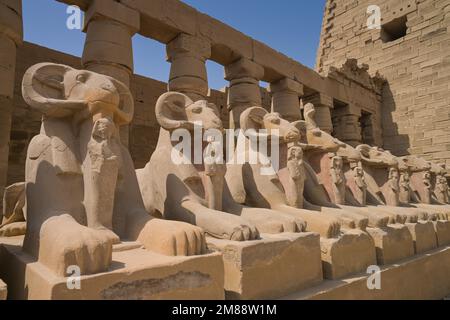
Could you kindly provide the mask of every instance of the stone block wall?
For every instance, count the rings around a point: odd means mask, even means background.
[[[316,70],[323,75],[327,75],[333,67],[339,68],[349,59],[357,59],[359,64],[367,64],[369,68],[368,72],[374,76],[377,72],[388,81],[383,88],[382,97],[381,123],[384,147],[397,155],[416,154],[437,162],[445,161],[448,168],[450,164],[450,9],[450,0],[328,0],[325,9],[321,39],[317,60]],[[367,22],[369,15],[367,9],[369,5],[378,5],[381,10],[381,21],[382,29],[368,29]]]

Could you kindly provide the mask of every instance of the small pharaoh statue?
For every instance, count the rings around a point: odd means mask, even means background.
[[[410,199],[410,176],[409,172],[405,171],[404,171],[400,173],[399,187],[400,185],[400,190],[399,194],[400,200],[403,203],[409,203]]]
[[[208,139],[208,144],[205,149],[204,154],[205,178],[206,199],[207,199],[209,209],[222,210],[222,195],[224,183],[224,178],[226,171],[226,166],[224,163],[221,150],[221,144]]]
[[[355,193],[356,198],[360,204],[364,205],[366,204],[367,186],[365,179],[364,174],[363,168],[359,165],[353,168],[354,176],[355,183],[358,188],[356,194]]]
[[[425,203],[430,203],[431,201],[431,186],[432,188],[431,181],[431,175],[429,171],[425,171],[423,175],[424,194],[425,199],[420,199]]]
[[[447,180],[443,174],[440,174],[436,176],[436,184],[435,193],[437,198],[440,203],[448,203],[449,199],[448,191],[449,191]]]
[[[398,205],[399,187],[399,174],[398,169],[394,168],[390,168],[389,170],[388,181],[388,186],[389,190],[387,202],[388,205]]]
[[[346,179],[344,175],[343,168],[343,161],[342,157],[338,156],[334,156],[331,161],[330,174],[331,174],[333,190],[336,204],[345,204],[345,197]]]
[[[289,175],[292,180],[293,186],[286,191],[287,200],[289,205],[298,208],[303,208],[303,191],[304,187],[305,175],[303,159],[303,151],[301,147],[297,145],[293,145],[288,148],[287,163],[287,167]]]

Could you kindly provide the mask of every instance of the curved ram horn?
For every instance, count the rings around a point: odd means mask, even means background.
[[[49,63],[39,63],[29,68],[24,75],[22,83],[22,94],[26,103],[31,107],[50,117],[65,117],[70,115],[86,106],[86,102],[78,100],[66,100],[64,93],[64,75],[69,71],[74,69],[64,65]]]
[[[183,126],[187,121],[186,117],[185,108],[193,103],[193,102],[189,97],[184,94],[176,92],[167,92],[160,96],[156,104],[155,111],[157,120],[161,127],[167,130],[172,130],[183,127]],[[181,118],[186,118],[186,119],[179,119]]]
[[[263,124],[262,124],[264,117],[264,116],[268,114],[268,111],[261,107],[255,107],[257,106],[246,109],[241,115],[240,118],[240,126],[243,131],[248,131],[246,130],[252,129],[256,130],[263,129]]]
[[[119,107],[115,114],[115,122],[119,125],[124,125],[129,123],[132,121],[134,114],[134,100],[129,88],[123,83],[114,78],[109,77],[111,81],[117,89],[120,96],[120,102]]]
[[[308,130],[312,130],[313,129],[318,128],[318,127],[315,121],[315,115],[316,111],[314,105],[311,103],[306,103],[308,104],[304,105],[304,117],[307,127]]]
[[[363,156],[367,157],[369,156],[369,152],[371,148],[369,145],[365,144],[361,144],[356,147],[356,150],[360,152]]]

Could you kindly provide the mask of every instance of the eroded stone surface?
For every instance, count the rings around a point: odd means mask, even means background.
[[[257,241],[239,242],[208,238],[209,246],[223,253],[225,273],[225,290],[227,299],[271,299],[280,297],[291,292],[309,287],[323,280],[320,251],[319,235],[311,233],[292,234],[286,233],[278,235],[263,235],[261,240]],[[276,277],[268,277],[267,274],[276,274]]]

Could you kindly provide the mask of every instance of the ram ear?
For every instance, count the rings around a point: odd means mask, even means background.
[[[361,144],[356,147],[356,150],[360,152],[363,156],[368,157],[371,147],[369,145],[365,144]]]
[[[75,100],[66,100],[64,93],[64,77],[66,73],[75,70],[68,66],[51,63],[40,63],[31,67],[25,72],[22,83],[22,94],[25,101],[30,107],[39,111],[49,117],[65,117],[71,115],[76,111],[87,105],[84,101]]]
[[[244,132],[250,129],[259,130],[259,129],[263,129],[263,120],[265,115],[268,114],[268,111],[261,107],[252,107],[247,109],[241,114],[240,119],[240,126],[241,128]]]
[[[132,121],[134,114],[134,100],[129,88],[123,83],[113,78],[109,78],[114,85],[118,91],[120,99],[119,107],[115,115],[115,122],[119,125],[124,125],[129,123]]]
[[[183,126],[183,122],[187,122],[186,107],[194,103],[189,97],[184,94],[176,92],[167,92],[160,96],[156,104],[155,111],[157,120],[161,127],[167,130],[173,130],[179,128]]]

